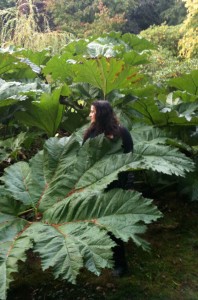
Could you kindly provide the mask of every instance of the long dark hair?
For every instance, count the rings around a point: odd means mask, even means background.
[[[112,135],[114,136],[112,137],[116,137],[120,136],[119,125],[118,119],[117,118],[109,102],[104,100],[97,100],[92,103],[96,110],[95,122],[91,124],[84,134],[84,142],[91,136],[93,137],[103,133],[107,136]]]

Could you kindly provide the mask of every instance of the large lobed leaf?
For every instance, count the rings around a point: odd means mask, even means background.
[[[151,200],[145,199],[137,191],[125,191],[117,189],[101,194],[96,191],[90,190],[89,189],[81,195],[78,193],[73,194],[66,199],[59,202],[44,212],[44,220],[51,223],[59,223],[66,222],[66,223],[82,221],[83,222],[93,224],[101,227],[113,233],[117,237],[126,241],[131,237],[135,242],[139,241],[136,235],[145,231],[145,226],[138,224],[141,221],[147,224],[155,220],[159,217],[159,213],[156,207],[151,204]],[[143,248],[146,244],[142,244]]]
[[[198,95],[198,70],[193,70],[190,74],[186,74],[181,77],[176,78],[172,79],[168,82],[169,86],[174,87],[180,90],[185,91],[189,93],[194,95]]]
[[[5,106],[13,104],[24,100],[28,98],[28,96],[33,96],[41,94],[45,91],[50,91],[50,89],[48,85],[40,84],[39,81],[30,82],[25,84],[20,82],[15,81],[11,81],[7,82],[3,80],[0,79],[0,106]]]
[[[31,79],[36,78],[38,72],[40,72],[40,68],[29,60],[24,58],[20,58],[15,55],[16,54],[5,52],[0,52],[0,75],[2,78],[9,79],[15,78],[16,79],[27,79],[27,78]]]
[[[40,101],[36,101],[28,102],[23,107],[27,110],[25,111],[21,111],[17,113],[15,115],[18,120],[30,126],[35,126],[43,130],[47,133],[49,137],[54,136],[60,123],[61,122],[64,111],[64,106],[59,103],[60,94],[61,92],[61,88],[54,90],[51,94],[49,93],[43,93],[41,96]]]
[[[76,74],[74,80],[77,82],[86,82],[102,90],[105,99],[107,94],[116,89],[120,89],[128,87],[128,88],[133,84],[140,81],[142,76],[140,76],[135,68],[128,65],[124,63],[124,61],[113,58],[109,58],[101,57],[103,58],[98,58],[94,60],[87,60],[80,64],[75,64],[73,67]]]
[[[170,147],[170,144],[174,144],[179,148],[183,148],[187,150],[189,147],[183,143],[176,140],[172,141],[170,134],[169,134],[164,131],[154,127],[150,126],[143,126],[139,127],[137,126],[133,131],[133,136],[135,147],[135,152],[142,156],[143,160],[144,168],[159,172],[166,174],[180,176],[185,176],[185,172],[190,172],[194,170],[194,164],[192,160],[186,156],[176,148]]]
[[[26,259],[25,252],[29,247],[40,254],[42,267],[44,270],[51,267],[56,277],[60,276],[74,283],[83,265],[91,271],[98,275],[101,269],[112,266],[112,248],[114,244],[107,233],[112,232],[116,237],[126,241],[130,238],[137,244],[147,250],[148,244],[138,236],[146,231],[146,225],[157,219],[162,215],[153,204],[151,200],[143,198],[141,194],[135,191],[125,191],[121,189],[116,189],[106,192],[105,189],[109,183],[116,179],[118,173],[122,171],[149,168],[170,174],[184,175],[184,171],[190,171],[193,167],[191,161],[183,156],[175,159],[172,157],[177,153],[164,145],[160,145],[156,142],[152,143],[152,139],[146,143],[146,148],[142,148],[140,153],[121,154],[119,150],[120,140],[112,142],[102,135],[88,141],[81,147],[78,135],[62,138],[52,138],[47,141],[43,151],[39,152],[29,163],[23,162],[16,163],[5,170],[5,174],[1,179],[4,184],[0,190],[0,245],[1,249],[0,264],[0,281],[1,285],[0,298],[4,299],[9,283],[12,279],[12,273],[17,271],[17,261]],[[35,218],[29,222],[23,219],[29,211],[35,214]],[[155,152],[157,146],[161,146],[159,154]],[[139,146],[137,142],[136,153]]]
[[[25,255],[26,250],[30,249],[32,245],[29,237],[23,236],[23,232],[28,225],[28,222],[22,219],[9,214],[7,214],[0,212],[0,298],[5,300],[6,296],[6,291],[10,283],[13,279],[12,277],[12,273],[17,271],[18,267],[18,260],[25,261],[26,259],[26,253]]]

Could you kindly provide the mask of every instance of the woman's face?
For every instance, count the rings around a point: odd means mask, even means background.
[[[91,123],[94,123],[96,119],[96,109],[92,104],[91,106],[89,116],[91,120]]]

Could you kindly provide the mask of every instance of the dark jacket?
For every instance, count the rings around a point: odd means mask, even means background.
[[[133,188],[133,184],[134,178],[133,172],[129,171],[124,171],[126,172],[120,172],[118,175],[118,179],[110,183],[105,190],[107,191],[113,188],[116,188],[129,189]],[[123,153],[126,153],[133,152],[133,141],[130,133],[126,127],[120,125],[119,128],[120,138],[122,139],[122,143]],[[87,139],[96,137],[97,134],[95,134],[94,130],[90,132],[88,136],[85,137],[87,138],[83,140],[83,144]]]

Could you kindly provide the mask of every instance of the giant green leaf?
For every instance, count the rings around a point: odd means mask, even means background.
[[[135,51],[132,46],[128,44],[128,39],[124,42],[121,37],[122,36],[113,36],[113,33],[111,33],[106,36],[98,38],[97,39],[90,42],[87,46],[87,50],[90,57],[94,58],[102,56],[107,57],[116,57],[122,59],[126,62],[131,65],[136,65],[148,63],[148,61],[145,53],[138,53],[138,51]],[[143,40],[139,39],[141,45],[145,44],[145,40],[143,43]]]
[[[42,266],[44,270],[52,267],[56,278],[60,276],[74,283],[81,267],[83,267],[83,262],[82,258],[83,256],[89,270],[99,275],[101,267],[108,267],[113,264],[108,264],[107,258],[111,259],[111,248],[114,244],[107,235],[96,227],[91,226],[82,223],[76,224],[60,225],[34,224],[29,230],[30,232],[35,230],[34,239],[36,243],[35,251],[40,253],[42,261]],[[106,254],[104,251],[109,250]]]
[[[7,168],[4,175],[1,179],[4,184],[1,194],[3,201],[10,202],[10,205],[2,205],[0,209],[2,224],[0,231],[1,243],[5,253],[2,259],[2,271],[0,279],[2,283],[0,297],[5,299],[5,292],[12,277],[7,268],[10,268],[10,261],[13,256],[14,263],[10,272],[17,271],[16,261],[20,259],[25,260],[25,250],[32,245],[30,241],[34,241],[34,250],[40,254],[43,269],[52,268],[56,277],[60,276],[74,282],[83,262],[88,269],[98,275],[102,268],[112,266],[112,253],[111,249],[114,244],[105,232],[113,230],[116,236],[127,240],[131,237],[137,243],[146,248],[146,243],[139,241],[138,234],[144,232],[145,227],[139,224],[139,220],[149,223],[160,216],[159,211],[147,200],[137,193],[131,192],[127,193],[121,190],[116,190],[109,193],[103,193],[104,187],[117,176],[117,172],[122,169],[121,158],[118,165],[106,175],[106,182],[100,183],[104,171],[97,170],[97,178],[93,180],[83,175],[92,168],[94,173],[94,166],[98,161],[105,160],[105,154],[110,162],[111,145],[110,141],[101,136],[94,140],[90,140],[82,148],[74,136],[60,139],[55,138],[48,140],[44,150],[31,159],[30,164],[20,162]],[[29,223],[15,215],[26,216],[25,206],[35,214],[35,220]],[[3,241],[6,233],[9,238],[9,245],[5,248]],[[18,211],[14,208],[17,202],[23,204],[18,206]],[[37,213],[41,214],[41,222],[37,220]],[[128,216],[129,206],[133,212]],[[22,243],[20,254],[18,247]],[[117,219],[117,227],[113,226]],[[114,170],[112,177],[109,173]],[[98,219],[98,224],[93,219]],[[94,190],[90,187],[94,185]]]
[[[71,54],[67,52],[60,55],[56,55],[51,58],[47,63],[45,67],[43,68],[43,72],[45,76],[49,76],[50,75],[53,79],[54,80],[59,80],[62,82],[67,82],[68,78],[72,77],[74,75],[72,69],[72,63],[69,63],[68,60],[73,58]]]
[[[140,36],[133,34],[127,33],[122,36],[122,40],[127,44],[133,49],[140,52],[144,50],[155,49],[155,47],[151,42]]]
[[[30,126],[34,126],[39,128],[46,132],[49,136],[53,136],[55,135],[60,123],[61,122],[64,110],[64,106],[59,103],[60,94],[61,92],[61,88],[58,88],[51,93],[53,94],[49,94],[45,93],[41,95],[40,101],[36,101],[28,102],[24,106],[26,110],[27,111],[22,111],[15,114],[16,118],[21,122],[26,124]]]
[[[29,226],[28,222],[20,218],[18,218],[12,215],[6,214],[0,212],[0,299],[6,299],[6,291],[10,283],[13,279],[13,274],[12,273],[17,271],[18,267],[18,260],[25,261],[26,259],[26,253],[25,255],[26,250],[30,249],[32,245],[29,237],[23,237],[23,231]]]
[[[139,236],[146,231],[147,225],[162,216],[150,199],[146,199],[138,192],[130,190],[114,189],[109,191],[105,190],[109,183],[116,179],[119,172],[129,170],[152,169],[156,171],[183,176],[185,172],[193,170],[193,165],[190,159],[178,154],[175,149],[170,148],[155,141],[152,146],[152,137],[143,147],[139,141],[135,149],[136,153],[122,154],[120,140],[111,141],[102,135],[87,141],[82,147],[78,135],[61,138],[51,138],[45,143],[44,150],[39,152],[28,162],[19,162],[7,168],[1,180],[2,184],[0,191],[1,202],[0,211],[0,266],[1,270],[0,277],[0,298],[5,299],[6,291],[12,278],[12,273],[17,271],[17,261],[26,259],[25,251],[31,248],[40,255],[43,270],[52,268],[55,277],[61,277],[74,283],[83,265],[89,270],[99,275],[102,268],[112,267],[112,248],[115,244],[110,238],[108,233],[112,232],[117,238],[127,241],[131,238],[135,244],[147,249],[149,244]]]
[[[13,54],[8,53],[4,52],[6,53],[0,53],[0,76],[5,79],[7,78],[10,79],[14,78],[15,80],[18,79],[36,78],[36,74],[38,69],[38,66],[34,65],[29,61],[27,61],[23,58],[19,58],[17,57]]]
[[[101,89],[105,98],[108,93],[115,89],[120,89],[128,87],[140,81],[142,76],[138,74],[137,70],[133,67],[124,63],[124,61],[113,58],[107,58],[104,57],[96,59],[86,60],[79,64],[74,64],[73,67],[75,71],[76,75],[74,79],[77,82],[86,82],[92,85]]]
[[[26,58],[27,58],[33,63],[38,66],[45,65],[47,61],[48,61],[50,57],[49,53],[49,49],[44,49],[40,51],[33,51],[29,49],[19,49],[21,50],[17,51],[16,55],[20,57],[21,55]]]
[[[47,222],[70,223],[72,219],[74,222],[80,219],[84,222],[96,224],[107,230],[112,232],[117,237],[121,238],[126,241],[131,237],[135,242],[139,240],[136,235],[144,232],[146,228],[138,223],[142,221],[146,224],[158,218],[158,213],[155,207],[151,204],[151,200],[145,199],[138,192],[132,191],[124,191],[115,189],[106,193],[99,195],[97,191],[88,190],[83,193],[83,197],[79,193],[73,194],[66,199],[59,202],[44,212],[44,218]],[[123,221],[127,223],[127,226],[123,224]],[[119,202],[119,206],[115,204]],[[145,244],[141,245],[145,247]]]
[[[168,82],[169,86],[171,86],[183,91],[185,91],[189,93],[194,95],[198,95],[198,70],[193,70],[190,74],[186,74],[181,77],[176,78],[172,79]]]
[[[19,65],[17,63],[18,60],[13,56],[8,53],[0,53],[0,74],[1,76],[10,70],[17,69],[19,68]]]
[[[49,91],[50,87],[47,85],[41,84],[37,81],[32,82],[28,83],[23,83],[15,81],[11,81],[7,82],[3,80],[0,79],[0,107],[9,106],[18,102],[26,100],[27,98],[36,96],[37,97],[45,91]]]
[[[181,148],[186,150],[190,150],[189,147],[182,142],[176,139],[172,140],[171,133],[168,133],[164,130],[150,126],[142,126],[135,126],[132,133],[134,144],[134,152],[137,153],[143,157],[145,166],[145,169],[150,169],[170,175],[173,174],[181,176],[184,176],[186,170],[192,171],[194,167],[193,162],[182,153],[178,150]],[[171,143],[178,147],[179,149],[170,147]]]

